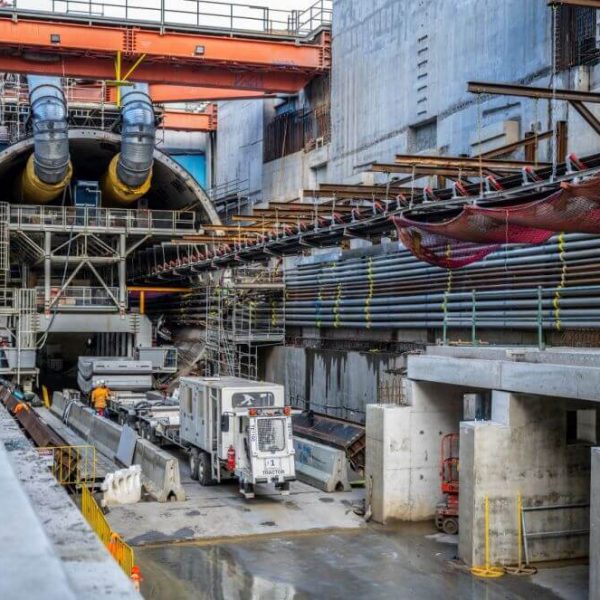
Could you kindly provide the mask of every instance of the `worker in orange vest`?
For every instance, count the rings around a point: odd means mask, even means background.
[[[131,579],[133,583],[134,587],[138,593],[140,590],[142,580],[143,582],[143,577],[142,577],[140,568],[136,565],[135,564],[132,568],[131,573]]]
[[[91,397],[92,403],[97,414],[103,417],[107,405],[107,401],[111,393],[105,382],[101,381],[96,386],[93,391]]]

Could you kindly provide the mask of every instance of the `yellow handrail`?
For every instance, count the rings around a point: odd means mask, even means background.
[[[113,531],[100,508],[88,488],[84,486],[82,489],[82,499],[81,508],[84,516],[92,528],[128,577],[131,577],[135,562],[133,549],[122,539],[120,535]]]

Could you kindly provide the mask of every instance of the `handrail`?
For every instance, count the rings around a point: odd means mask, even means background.
[[[74,230],[78,231],[84,229],[134,232],[139,231],[176,233],[180,232],[189,233],[193,231],[195,226],[195,213],[191,211],[145,210],[137,210],[118,208],[93,208],[93,207],[10,205],[9,212],[9,225],[12,229],[29,228],[54,228]]]
[[[0,7],[0,14],[7,13],[14,17],[40,17],[47,16],[72,20],[81,20],[87,23],[100,22],[128,22],[146,26],[181,28],[216,32],[265,34],[292,38],[307,37],[320,28],[331,24],[333,0],[318,0],[305,10],[288,10],[211,0],[188,0],[184,3],[178,3],[174,9],[167,0],[14,0],[10,5]]]

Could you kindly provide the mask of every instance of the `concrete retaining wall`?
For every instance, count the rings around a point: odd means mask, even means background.
[[[145,440],[137,438],[133,464],[140,465],[142,472],[142,482],[147,492],[157,501],[164,502],[173,498],[180,501],[185,500],[185,494],[180,479],[179,463],[176,458]],[[68,409],[67,418],[67,424],[91,444],[95,446],[102,454],[114,461],[117,452],[122,431],[122,427],[105,418],[95,415],[94,411],[74,401]],[[67,408],[67,403],[61,392],[55,392],[53,396],[52,412],[62,419]]]
[[[285,386],[287,396],[295,407],[310,408],[315,412],[360,423],[365,423],[366,404],[378,402],[378,390],[387,370],[399,368],[403,363],[403,358],[397,354],[373,353],[351,351],[347,352],[291,347],[273,347],[266,359],[265,380],[280,383]]]
[[[590,569],[590,588],[589,599],[600,598],[600,448],[592,448],[592,461],[591,488],[590,492],[591,498],[590,523],[590,555],[589,559]]]

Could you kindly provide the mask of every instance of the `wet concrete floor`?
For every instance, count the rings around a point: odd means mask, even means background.
[[[146,600],[222,599],[227,600],[287,600],[308,598],[331,599],[424,599],[515,600],[536,598],[543,599],[582,600],[588,596],[585,587],[586,568],[576,566],[545,570],[540,575],[524,578],[506,576],[495,580],[483,580],[475,578],[451,562],[456,553],[455,537],[436,535],[432,525],[426,523],[387,528],[371,525],[360,531],[318,532],[266,537],[253,537],[219,543],[211,542],[155,546],[136,549],[136,557],[144,576],[142,592]],[[562,581],[569,581],[569,587],[562,586]],[[536,584],[536,578],[546,586]],[[551,577],[544,576],[551,570]]]

